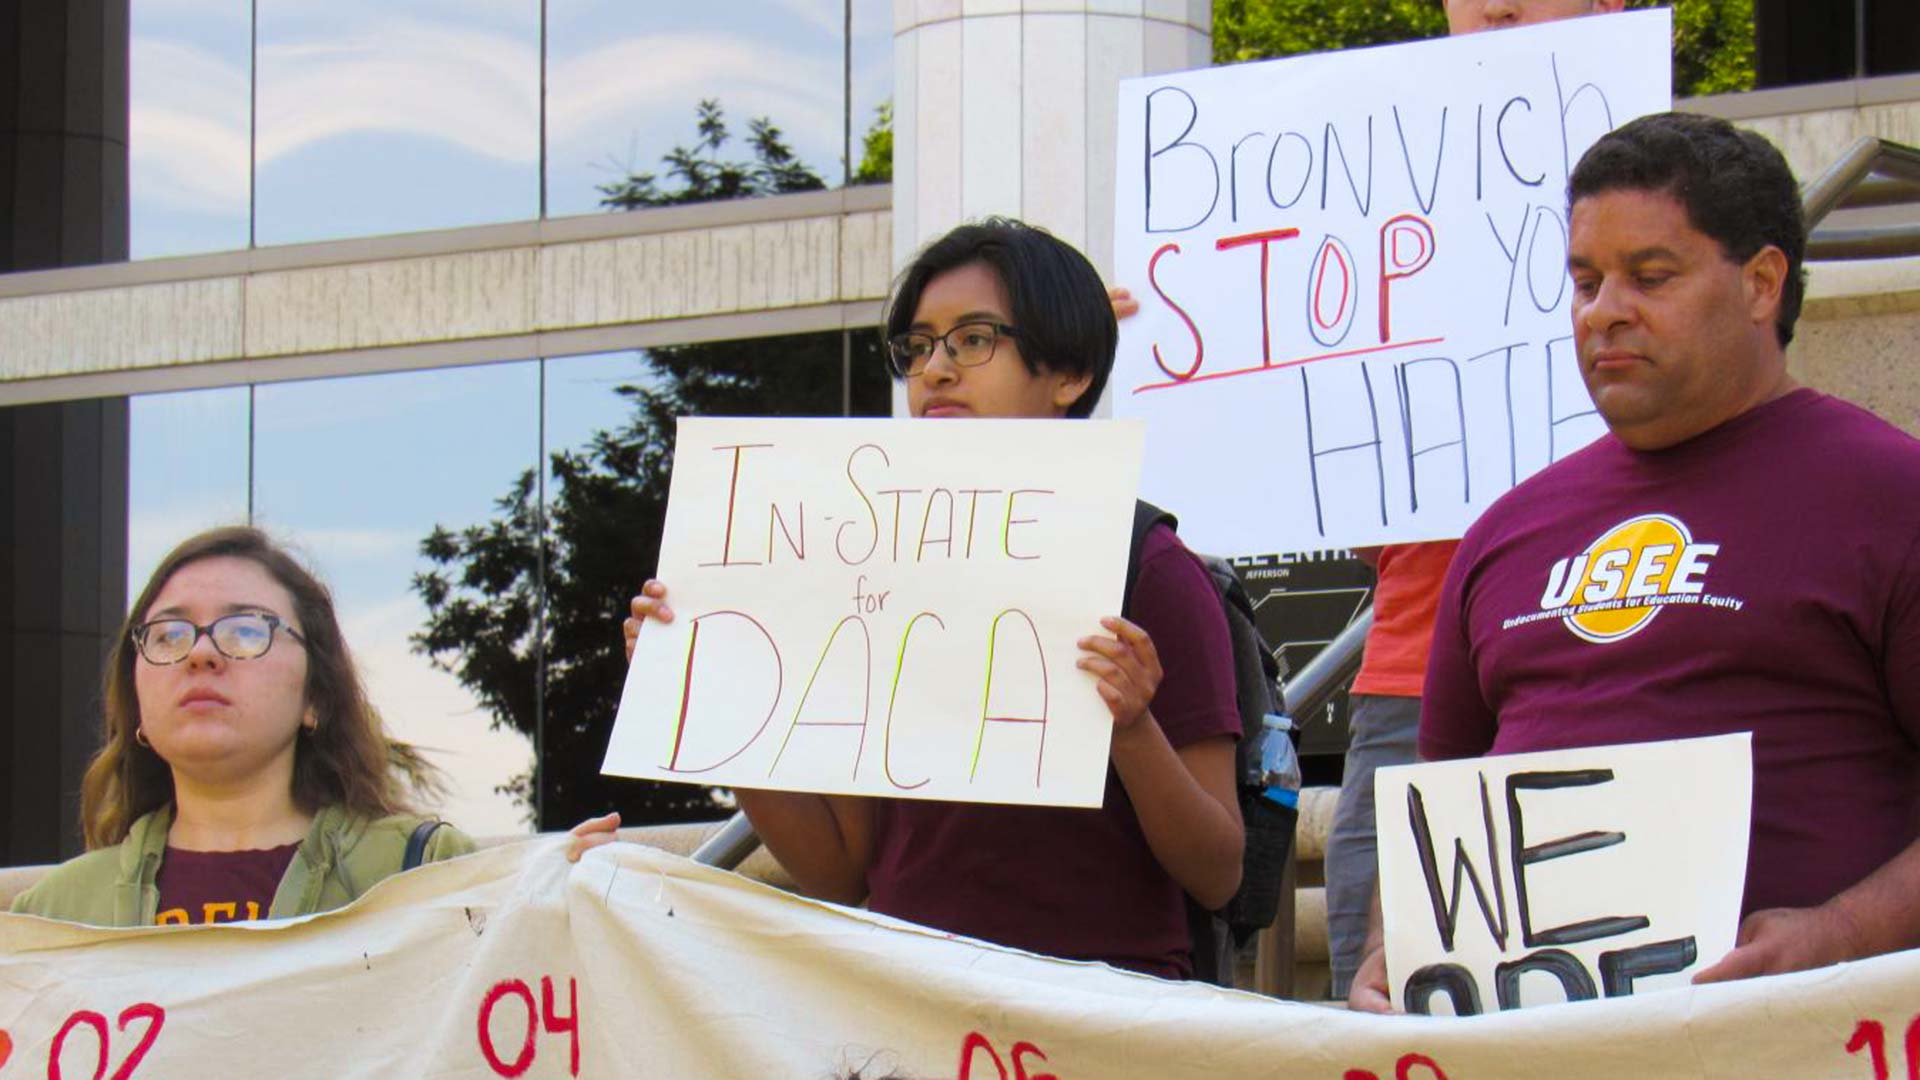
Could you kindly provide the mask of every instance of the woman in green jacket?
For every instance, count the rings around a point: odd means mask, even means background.
[[[410,812],[406,789],[433,788],[433,770],[410,748],[389,739],[361,684],[342,637],[328,590],[293,558],[255,528],[213,529],[187,539],[162,561],[128,615],[105,672],[104,741],[82,780],[82,821],[88,852],[57,867],[13,902],[12,911],[100,925],[194,924],[301,915],[342,906],[406,865],[460,855],[474,848],[467,836]]]

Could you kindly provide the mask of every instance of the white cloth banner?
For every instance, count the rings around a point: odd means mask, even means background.
[[[1104,795],[1112,720],[1091,676],[1077,669],[1079,638],[1102,633],[1099,618],[1120,613],[1142,449],[1142,425],[1128,422],[976,419],[964,422],[681,418],[659,566],[676,621],[648,626],[638,639],[603,768],[613,774],[713,785],[970,801],[1098,807]]]
[[[569,865],[558,837],[496,849],[391,878],[349,909],[298,921],[208,927],[101,930],[0,915],[0,1078],[315,1077],[527,1077],[818,1078],[857,1075],[986,1080],[1214,1080],[1226,1076],[1487,1080],[1502,1077],[1863,1077],[1900,1075],[1920,1024],[1920,953],[1900,954],[1805,974],[1463,1019],[1366,1016],[1030,956],[811,901],[650,849],[614,844]]]
[[[1141,314],[1123,321],[1112,391],[1114,413],[1150,422],[1142,495],[1181,513],[1184,538],[1198,550],[1237,553],[1307,551],[1458,536],[1496,496],[1603,431],[1577,370],[1571,336],[1565,181],[1584,150],[1611,127],[1670,106],[1670,14],[1664,7],[1446,39],[1145,77],[1122,83],[1118,108],[1115,277],[1142,301]]]

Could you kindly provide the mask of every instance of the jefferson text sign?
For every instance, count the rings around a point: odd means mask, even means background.
[[[1660,9],[1388,47],[1142,78],[1121,85],[1114,275],[1142,300],[1142,314],[1124,321],[1113,392],[1115,414],[1146,418],[1151,434],[1141,493],[1182,513],[1183,536],[1200,551],[1300,551],[1458,536],[1488,503],[1528,475],[1587,443],[1603,430],[1579,377],[1571,335],[1565,178],[1588,145],[1621,122],[1669,107],[1669,12]]]
[[[1090,677],[1076,669],[1078,638],[1101,631],[1099,617],[1119,613],[1141,451],[1142,428],[1131,423],[981,420],[957,423],[880,420],[735,420],[681,419],[659,572],[677,619],[641,633],[604,767],[608,773],[718,785],[990,802],[1098,806],[1103,796],[1111,718]]]
[[[1456,1014],[1474,1014],[1549,1002],[1612,997],[1687,984],[1694,972],[1719,960],[1734,944],[1746,871],[1752,782],[1749,734],[1516,755],[1387,768],[1375,775],[1381,890],[1391,997],[1401,1008],[1425,1013],[1443,998]]]

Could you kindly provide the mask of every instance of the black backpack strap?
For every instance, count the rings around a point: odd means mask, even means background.
[[[401,870],[410,870],[420,866],[424,860],[427,846],[433,835],[446,822],[436,819],[428,819],[422,821],[411,833],[406,845]]]
[[[1122,616],[1131,619],[1131,599],[1140,568],[1142,553],[1146,536],[1155,525],[1164,523],[1171,529],[1177,530],[1178,522],[1174,515],[1144,500],[1137,499],[1132,530],[1121,612]]]

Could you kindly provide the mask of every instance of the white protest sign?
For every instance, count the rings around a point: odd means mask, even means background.
[[[1552,1002],[1620,996],[1688,984],[1691,974],[1721,958],[1734,945],[1746,876],[1752,782],[1749,733],[1707,738],[1502,756],[1386,768],[1375,773],[1376,821],[1390,997],[1404,1009],[1471,1014]]]
[[[796,897],[635,844],[607,845],[570,865],[561,840],[537,840],[437,864],[387,880],[350,908],[307,920],[102,931],[0,913],[0,1077],[495,1078],[763,1077],[1000,1080],[1214,1080],[1222,1076],[1426,1080],[1905,1076],[1920,1035],[1913,988],[1920,983],[1920,954],[1904,953],[1820,971],[1479,1018],[1373,1016],[1043,958]]]
[[[1078,641],[1121,607],[1143,437],[1139,424],[1084,421],[737,420],[682,418],[658,571],[677,619],[641,632],[603,768],[608,773],[715,785],[987,802],[1098,806],[1103,798],[1112,721],[1091,677],[1077,669]]]
[[[1589,442],[1603,430],[1578,373],[1571,336],[1565,191],[1571,165],[1606,130],[1670,105],[1670,13],[1663,8],[1453,38],[1134,79],[1120,87],[1114,278],[1142,302],[1141,314],[1124,321],[1112,390],[1114,414],[1147,419],[1150,447],[1141,494],[1181,512],[1184,538],[1199,551],[1302,551],[1458,536],[1492,500],[1535,471]]]

